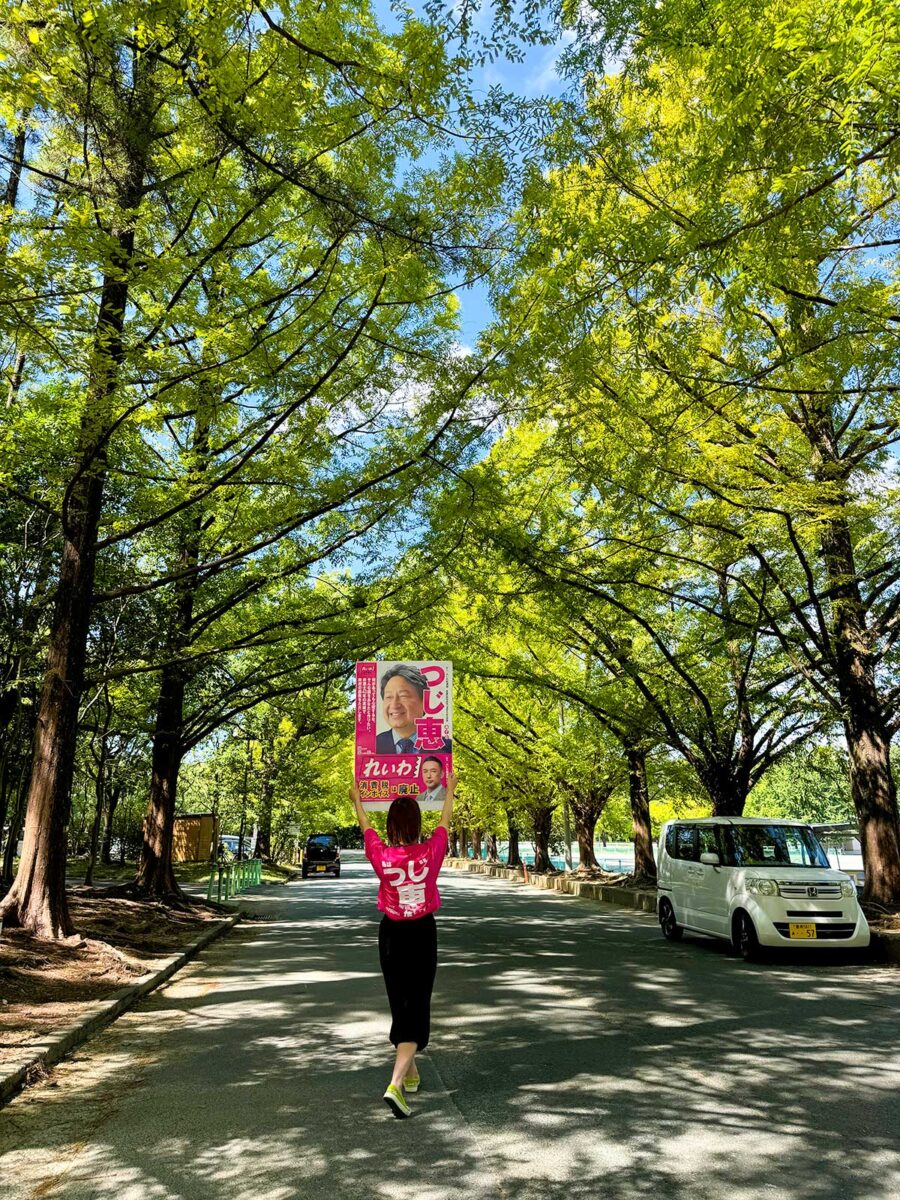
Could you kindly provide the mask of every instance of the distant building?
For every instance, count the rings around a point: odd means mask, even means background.
[[[194,813],[175,817],[172,858],[174,862],[184,862],[213,860],[217,857],[219,821],[217,815],[210,813]]]

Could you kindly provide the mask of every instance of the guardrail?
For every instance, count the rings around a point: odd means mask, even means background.
[[[219,864],[211,873],[207,893],[207,901],[213,901],[214,895],[217,902],[233,897],[246,888],[257,885],[261,882],[261,859],[252,859]]]
[[[628,874],[634,871],[634,856],[596,855],[598,866],[604,870],[614,873]],[[533,867],[535,855],[531,852],[520,852],[520,861],[526,864],[529,868]],[[550,862],[559,870],[565,870],[565,861],[563,857],[552,854]],[[502,854],[498,860],[500,865],[507,866],[507,860]],[[468,861],[489,861],[483,853],[481,860],[469,857]],[[573,862],[576,866],[578,861],[576,857]]]

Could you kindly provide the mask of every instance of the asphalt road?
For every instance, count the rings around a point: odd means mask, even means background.
[[[421,1061],[423,1084],[412,1120],[396,1121],[379,1099],[388,1078],[387,1010],[377,961],[374,880],[366,864],[345,862],[344,877],[263,889],[241,900],[259,919],[214,946],[172,981],[0,1112],[0,1198],[84,1200],[356,1200],[494,1200],[639,1200],[894,1200],[900,1196],[900,971],[838,959],[745,965],[708,940],[663,943],[653,918],[490,879],[447,873],[441,878],[445,905],[439,917],[440,963],[433,1010],[433,1042]]]

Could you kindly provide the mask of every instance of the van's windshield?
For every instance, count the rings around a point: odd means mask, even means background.
[[[768,825],[739,825],[723,827],[727,859],[736,866],[764,867],[769,866],[807,868],[829,868],[829,863],[823,848],[810,828],[801,826],[772,824]]]

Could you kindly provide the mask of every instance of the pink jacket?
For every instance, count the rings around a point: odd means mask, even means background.
[[[395,847],[386,845],[374,829],[368,828],[364,834],[365,853],[380,880],[377,904],[378,909],[394,920],[416,919],[438,910],[441,902],[437,887],[437,877],[448,847],[448,835],[445,827],[439,826],[426,841],[406,846]]]

